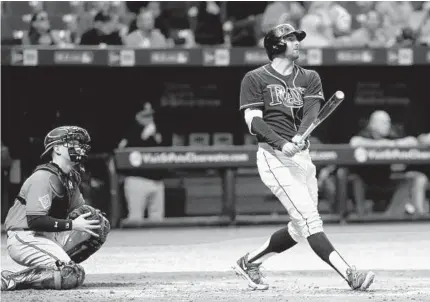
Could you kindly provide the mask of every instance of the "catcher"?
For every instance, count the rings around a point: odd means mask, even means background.
[[[100,211],[86,205],[79,188],[83,171],[82,163],[90,148],[90,136],[85,129],[75,126],[63,126],[51,130],[46,136],[44,142],[45,150],[41,158],[51,155],[52,160],[48,163],[38,166],[33,173],[24,183],[13,205],[10,209],[5,221],[5,226],[7,233],[7,249],[10,256],[15,262],[28,268],[19,272],[1,271],[1,277],[2,283],[1,290],[37,289],[73,289],[83,284],[85,277],[85,271],[80,264],[98,250],[105,241],[110,229],[109,221],[104,217]]]

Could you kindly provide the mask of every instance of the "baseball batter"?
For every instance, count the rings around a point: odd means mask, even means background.
[[[85,275],[84,269],[78,263],[83,261],[98,249],[103,242],[95,243],[100,235],[98,231],[106,226],[103,216],[98,219],[86,219],[91,213],[83,214],[72,220],[69,215],[72,211],[84,206],[85,202],[79,189],[82,168],[81,163],[86,156],[90,148],[90,136],[85,129],[73,125],[56,128],[49,132],[45,138],[45,151],[41,157],[52,156],[52,161],[37,167],[33,173],[24,183],[13,205],[10,209],[5,221],[5,226],[7,233],[7,250],[10,256],[15,262],[28,268],[19,272],[2,271],[1,275],[2,285],[1,290],[13,290],[30,288],[39,289],[68,289],[78,287],[83,283]]]
[[[302,134],[316,118],[324,99],[321,81],[317,72],[299,67],[294,62],[299,58],[299,45],[306,35],[305,31],[295,30],[290,24],[281,24],[269,31],[264,38],[264,46],[271,63],[248,72],[241,81],[240,108],[244,113],[244,117],[250,133],[257,137],[259,144],[257,155],[257,166],[262,181],[280,201],[288,212],[291,220],[286,227],[277,231],[259,248],[243,256],[235,263],[234,268],[237,273],[248,281],[249,286],[254,289],[265,290],[269,287],[259,268],[263,261],[296,245],[302,238],[306,238],[314,252],[342,276],[353,290],[366,290],[374,280],[374,272],[361,273],[349,265],[334,248],[324,233],[322,221],[317,208],[318,198],[316,170],[309,153],[309,142],[300,143]]]

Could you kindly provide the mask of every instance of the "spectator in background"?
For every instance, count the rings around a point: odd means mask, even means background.
[[[403,28],[401,28],[396,37],[396,45],[403,47],[409,47],[415,45],[430,45],[430,2],[424,2],[419,5],[419,7],[411,13],[408,22],[404,22],[405,24]]]
[[[46,11],[41,11],[33,14],[30,21],[30,27],[27,35],[24,35],[22,42],[22,44],[27,45],[60,45],[60,39],[51,31],[51,27],[48,15]]]
[[[382,17],[378,12],[374,11],[370,11],[366,16],[363,22],[362,27],[354,31],[351,35],[347,36],[343,36],[338,38],[334,40],[333,46],[338,47],[386,47],[390,42],[390,38],[387,33],[382,26]]]
[[[80,43],[81,37],[81,33],[79,29],[78,16],[74,15],[68,15],[64,17],[64,20],[66,24],[67,30],[65,34],[64,41],[66,44],[71,45],[79,45]]]
[[[158,29],[163,34],[166,39],[169,39],[171,35],[170,34],[170,30],[167,22],[165,17],[162,13],[160,6],[160,3],[157,1],[150,1],[147,6],[147,10],[151,11],[153,15],[154,19],[154,28]]]
[[[382,21],[380,25],[387,32],[389,36],[394,38],[400,34],[402,30],[410,26],[411,19],[414,9],[411,3],[407,1],[379,1],[375,3],[375,9],[381,17]]]
[[[137,28],[127,36],[125,38],[125,45],[130,47],[141,48],[165,48],[167,45],[166,39],[159,30],[154,28],[154,20],[152,12],[148,10],[144,10],[139,13],[136,20],[136,24]]]
[[[267,33],[270,29],[280,24],[286,23],[291,24],[293,27],[298,28],[300,19],[304,16],[305,10],[303,6],[299,2],[295,1],[274,1],[269,4],[266,8],[263,14],[261,25],[261,29],[263,33]]]
[[[81,45],[97,45],[101,46],[112,45],[122,45],[122,39],[117,29],[116,19],[106,13],[99,12],[94,18],[94,27],[83,34],[81,38]]]
[[[152,170],[148,171],[141,170],[138,170],[124,178],[124,190],[125,196],[128,206],[128,217],[122,221],[123,225],[131,224],[138,225],[143,222],[144,212],[147,208],[148,214],[148,219],[152,221],[161,221],[165,215],[165,194],[164,196],[165,188],[162,180],[164,172]],[[136,114],[134,123],[124,139],[120,142],[118,148],[133,147],[153,147],[161,144],[162,140],[161,134],[157,131],[157,127],[154,120],[152,107],[150,103],[144,103],[144,109]]]
[[[301,43],[301,47],[306,49],[307,48],[317,47],[319,48],[332,47],[333,45],[332,43],[333,39],[328,38],[324,33],[324,27],[322,18],[318,15],[307,14],[309,15],[304,16],[299,27],[299,28],[307,33],[306,38]]]
[[[253,47],[258,45],[259,40],[265,35],[261,30],[261,19],[264,11],[267,5],[267,2],[260,1],[244,4],[244,2],[236,1],[226,1],[227,19],[223,26],[225,31],[229,32],[229,38],[231,46],[249,46]]]
[[[426,146],[430,146],[430,132],[428,133],[424,133],[419,135],[417,139],[418,139],[418,142],[422,145]]]
[[[391,190],[396,176],[406,182],[410,190],[410,203],[404,203],[404,200],[398,201],[402,204],[393,203],[389,204],[387,209],[385,209],[386,204],[376,204],[375,207],[385,211],[388,215],[397,215],[402,214],[406,211],[421,214],[429,213],[425,198],[426,188],[428,183],[428,179],[426,175],[420,172],[412,171],[392,173],[391,168],[384,166],[379,167],[359,167],[355,168],[355,177],[353,180],[354,192],[357,204],[365,205],[365,194],[367,189],[378,191],[377,194],[382,192],[382,199],[388,198],[386,192]],[[363,129],[360,133],[350,139],[350,146],[355,147],[413,147],[418,145],[418,141],[414,136],[402,137],[394,132],[392,128],[390,116],[384,111],[376,111],[371,114],[367,128]]]
[[[135,4],[132,5],[132,9],[136,10],[136,17],[143,11],[148,11],[152,12],[154,20],[154,28],[159,30],[163,34],[166,39],[170,39],[170,30],[167,22],[165,17],[162,12],[160,7],[160,3],[157,1],[150,1],[146,6],[139,2],[141,4],[135,7]],[[137,21],[135,17],[130,23],[128,32],[129,34],[137,29],[136,21]]]
[[[324,35],[327,39],[331,40],[335,37],[343,36],[349,34],[351,30],[352,17],[346,9],[338,3],[334,2],[319,1],[311,2],[308,12],[309,15],[315,15],[320,17],[321,21],[320,30]]]
[[[219,45],[224,43],[224,35],[223,28],[220,15],[220,9],[219,4],[214,1],[200,1],[196,10],[196,24],[194,29],[195,43],[202,45]],[[193,14],[191,8],[191,16]]]

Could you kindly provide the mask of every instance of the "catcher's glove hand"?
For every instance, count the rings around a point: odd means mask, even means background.
[[[100,236],[96,237],[84,232],[74,230],[70,234],[68,239],[64,247],[65,250],[71,259],[76,263],[81,263],[97,251],[103,245],[107,238],[107,236],[110,231],[110,224],[108,220],[101,211],[88,205],[82,205],[74,210],[69,214],[68,218],[73,220],[83,214],[90,212],[92,214],[86,219],[91,220],[99,220],[100,225],[100,229],[94,229],[93,231]]]

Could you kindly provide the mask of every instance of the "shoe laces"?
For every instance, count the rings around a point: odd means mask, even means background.
[[[350,285],[355,286],[357,286],[359,279],[359,275],[357,270],[355,266],[353,266],[347,270],[347,274],[349,281]]]
[[[260,282],[264,277],[263,273],[261,272],[260,267],[261,264],[247,263],[247,271],[252,280]]]

